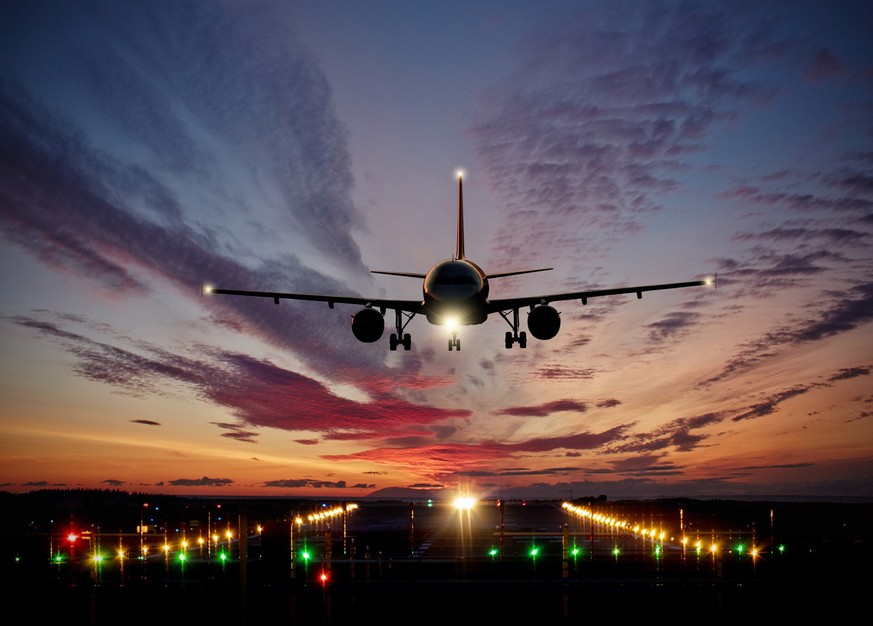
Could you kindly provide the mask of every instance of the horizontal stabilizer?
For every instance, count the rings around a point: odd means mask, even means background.
[[[426,274],[419,273],[405,272],[383,271],[375,270],[371,270],[371,273],[378,274],[399,276],[406,277],[422,279],[426,278]]]
[[[486,277],[490,278],[488,279],[505,277],[511,276],[545,271],[549,271],[555,268],[544,268],[524,270],[515,271],[498,273],[490,274]]]

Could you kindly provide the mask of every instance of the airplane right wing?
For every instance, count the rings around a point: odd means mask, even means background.
[[[544,305],[554,301],[581,300],[582,304],[586,304],[589,299],[603,296],[636,293],[638,299],[642,298],[642,293],[650,291],[683,288],[695,286],[716,285],[716,278],[711,278],[684,282],[593,290],[544,295],[540,296],[529,296],[488,300],[488,313],[500,312],[524,307]]]

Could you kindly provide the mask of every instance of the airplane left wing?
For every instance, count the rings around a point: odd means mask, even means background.
[[[699,280],[675,283],[613,288],[607,289],[572,292],[539,296],[530,296],[488,300],[488,313],[500,312],[524,307],[544,305],[554,301],[581,300],[582,304],[587,304],[588,299],[605,296],[635,293],[638,299],[642,297],[642,292],[661,290],[683,288],[695,286],[716,285],[715,277]]]
[[[635,293],[638,299],[642,297],[642,292],[710,285],[715,285],[715,278],[683,282],[602,289],[543,295],[489,300],[486,304],[487,313],[498,313],[510,326],[512,330],[505,333],[505,348],[509,348],[517,342],[523,349],[526,345],[527,337],[525,332],[519,332],[519,310],[524,307],[531,307],[527,318],[528,328],[533,336],[541,340],[551,339],[558,333],[561,323],[559,312],[548,303],[553,302],[579,299],[584,306],[589,299],[604,296]]]

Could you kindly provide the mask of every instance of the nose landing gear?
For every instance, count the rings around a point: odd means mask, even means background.
[[[451,337],[448,341],[448,350],[451,351],[454,349],[460,351],[461,347],[459,338],[457,338],[457,334],[454,330]]]

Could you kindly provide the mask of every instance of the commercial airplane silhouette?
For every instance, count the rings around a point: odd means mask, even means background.
[[[361,342],[371,343],[380,339],[384,331],[386,310],[394,310],[396,331],[390,335],[389,347],[393,351],[402,345],[405,350],[411,349],[411,336],[403,331],[414,316],[424,314],[430,324],[447,326],[451,332],[448,350],[460,350],[460,340],[457,336],[457,326],[482,324],[492,312],[500,314],[512,329],[505,333],[505,347],[509,350],[516,342],[521,349],[527,346],[527,333],[520,331],[519,310],[528,307],[527,326],[532,336],[541,340],[553,339],[560,329],[560,313],[548,303],[556,301],[580,300],[584,306],[589,299],[603,296],[634,293],[642,299],[642,292],[716,284],[714,278],[666,284],[648,285],[489,300],[489,279],[550,270],[545,268],[486,274],[481,267],[466,258],[464,241],[463,178],[458,176],[458,208],[456,250],[454,256],[435,265],[425,274],[420,273],[370,270],[374,273],[423,279],[423,298],[414,300],[403,300],[349,296],[236,290],[205,286],[202,293],[271,298],[278,306],[280,299],[303,300],[325,302],[333,310],[335,303],[361,305],[361,309],[352,316],[351,325],[354,336]]]

